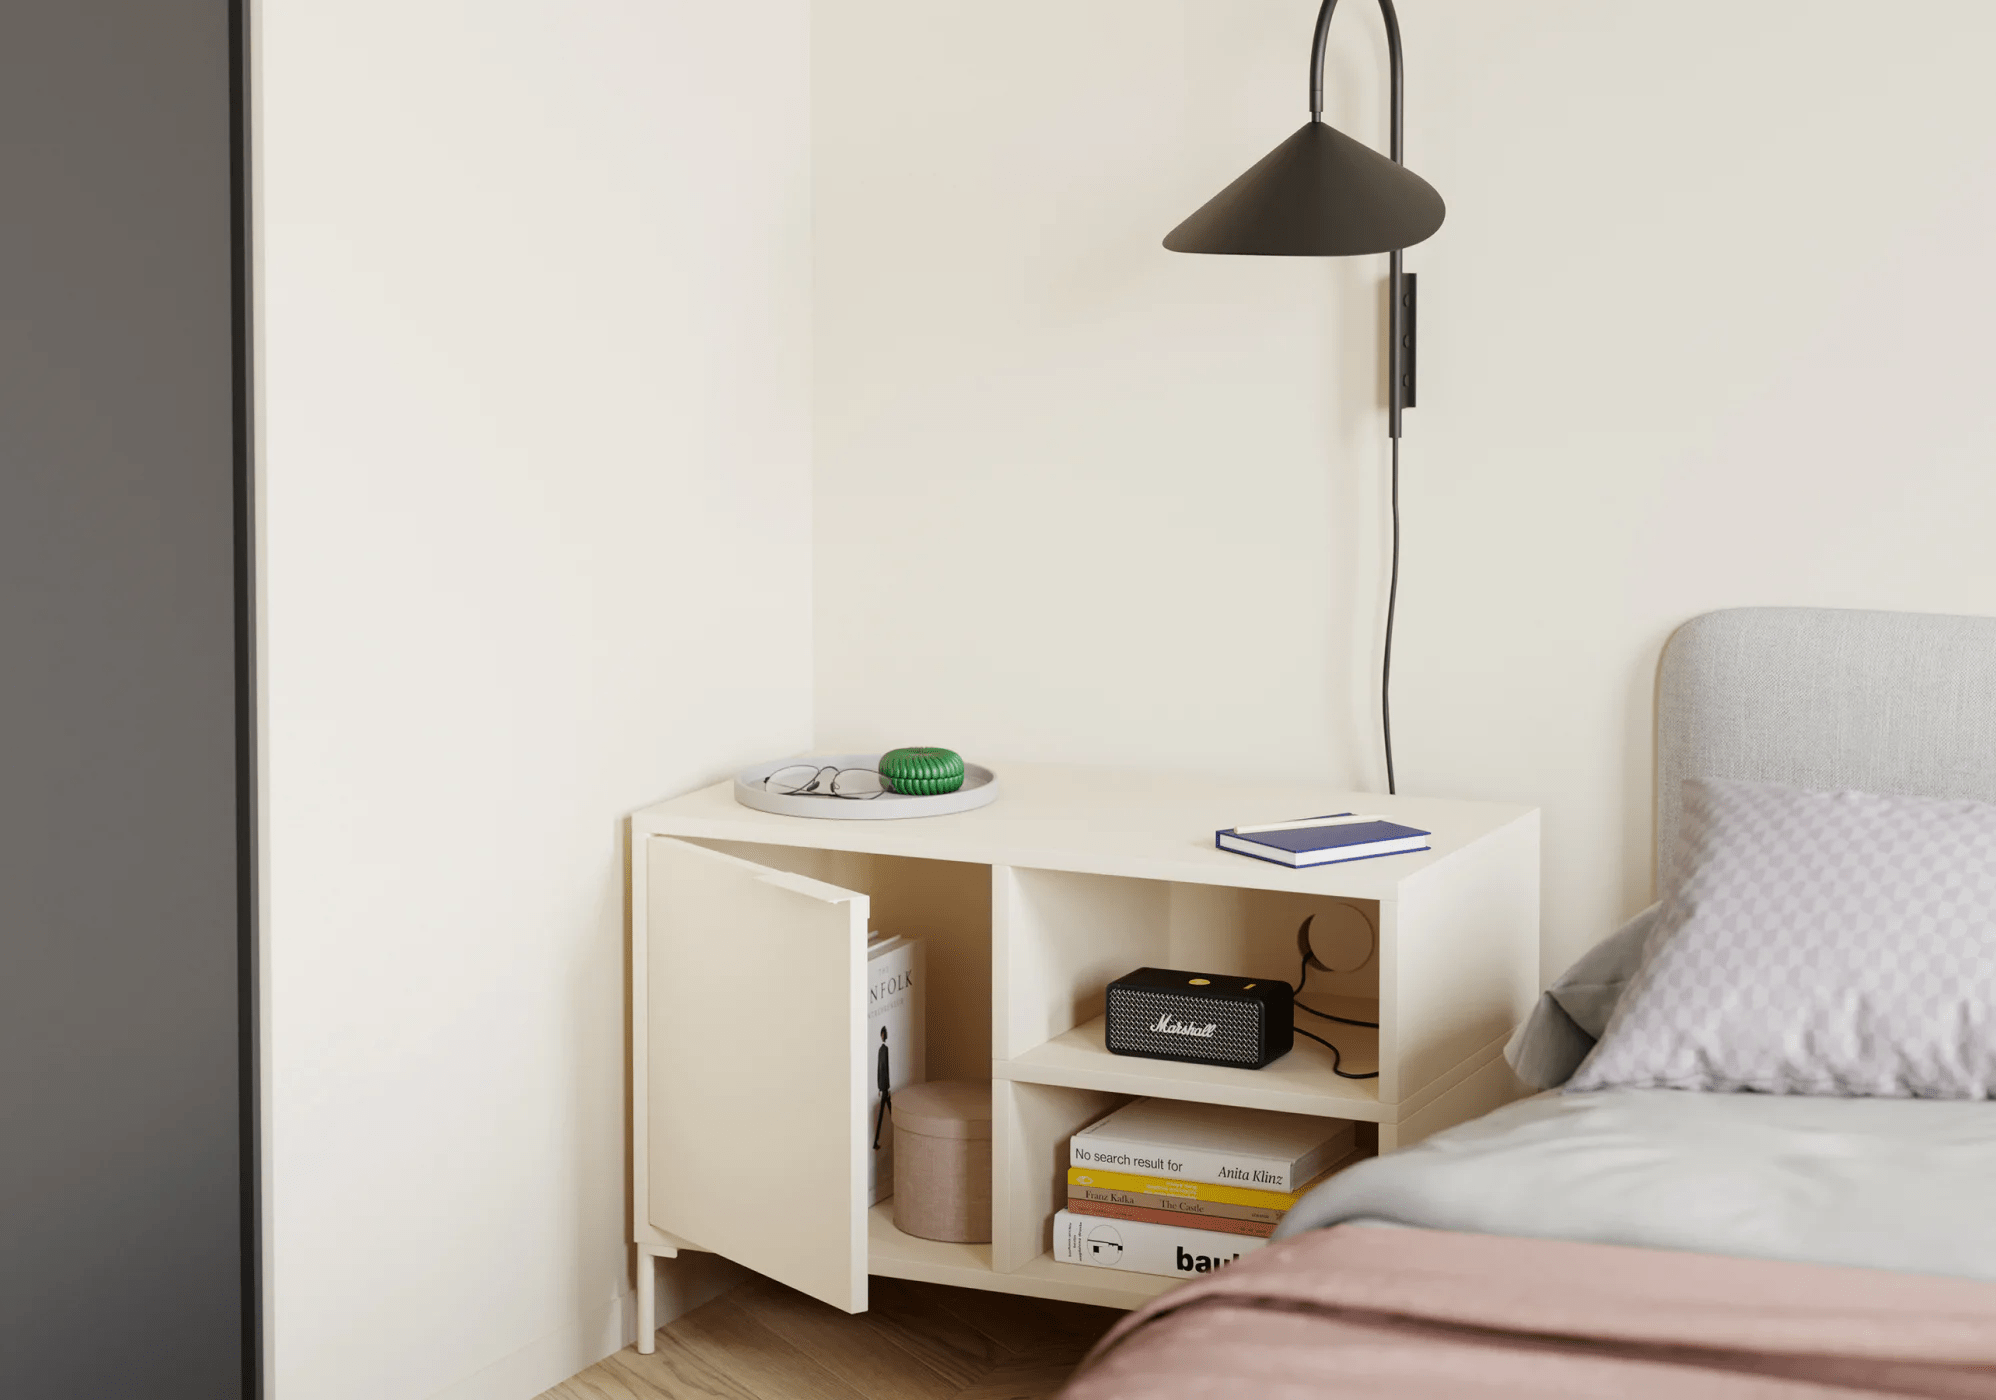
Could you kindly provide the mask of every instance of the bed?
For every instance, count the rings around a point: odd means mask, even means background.
[[[1996,1104],[1982,1097],[1840,1096],[1625,1087],[1566,1093],[1561,1087],[1593,1050],[1649,940],[1650,909],[1555,984],[1510,1049],[1513,1066],[1542,1093],[1336,1177],[1292,1210],[1271,1249],[1162,1297],[1117,1325],[1075,1376],[1069,1400],[1254,1396],[1996,1396]],[[1658,678],[1658,887],[1684,886],[1686,795],[1737,784],[1898,795],[1906,801],[1996,802],[1996,619],[1805,609],[1737,609],[1693,619],[1666,646]]]

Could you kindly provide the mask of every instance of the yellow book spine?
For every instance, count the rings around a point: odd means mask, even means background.
[[[1296,1192],[1280,1192],[1228,1185],[1201,1183],[1168,1178],[1103,1170],[1091,1167],[1069,1167],[1067,1175],[1068,1185],[1192,1199],[1239,1206],[1249,1206],[1284,1211],[1292,1207],[1315,1182]]]

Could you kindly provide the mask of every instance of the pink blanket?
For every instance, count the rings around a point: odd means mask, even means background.
[[[1694,1397],[1713,1400],[1878,1396],[1996,1397],[1996,1284],[1611,1246],[1428,1231],[1341,1226],[1298,1237],[1156,1299],[1106,1335],[1063,1394],[1066,1400],[1158,1400],[1452,1397]]]

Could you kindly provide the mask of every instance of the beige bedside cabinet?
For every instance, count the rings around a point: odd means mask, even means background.
[[[641,811],[632,818],[633,1173],[642,1319],[652,1317],[653,1258],[707,1249],[850,1312],[865,1309],[869,1274],[1130,1308],[1175,1284],[1168,1279],[1053,1261],[1051,1215],[1064,1204],[1067,1141],[1072,1132],[1134,1096],[1159,1096],[1356,1120],[1362,1139],[1387,1152],[1521,1095],[1499,1051],[1538,992],[1539,820],[1536,808],[1339,792],[1307,784],[1032,765],[1005,765],[995,804],[953,816],[899,821],[828,821],[768,814],[737,805],[728,782]],[[927,1077],[993,1080],[993,1241],[973,1246],[912,1239],[893,1229],[891,1201],[867,1208],[865,1163],[870,1141],[865,946],[869,926],[926,940]],[[1299,1037],[1292,1053],[1259,1072],[1110,1055],[1102,1024],[1105,983],[1142,965],[1295,981],[1297,927],[1309,915],[1358,962],[1376,928],[1377,954],[1350,974],[1311,973],[1305,1002],[1379,1027],[1377,1032],[1296,1018],[1341,1047],[1345,1068],[1377,1079],[1336,1078],[1330,1051]],[[1296,870],[1215,849],[1216,829],[1347,811],[1374,813],[1433,832],[1432,851]]]

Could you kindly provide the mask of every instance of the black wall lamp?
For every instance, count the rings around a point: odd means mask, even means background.
[[[1389,430],[1392,448],[1392,563],[1381,674],[1382,734],[1389,793],[1396,792],[1390,717],[1390,672],[1399,565],[1399,449],[1403,411],[1416,403],[1416,277],[1404,271],[1402,250],[1431,236],[1445,220],[1445,204],[1435,189],[1404,166],[1404,74],[1400,28],[1392,0],[1379,0],[1388,38],[1391,91],[1390,159],[1322,122],[1323,82],[1329,26],[1338,0],[1323,0],[1315,25],[1310,65],[1310,121],[1173,230],[1163,241],[1168,250],[1187,253],[1327,257],[1389,253]]]

